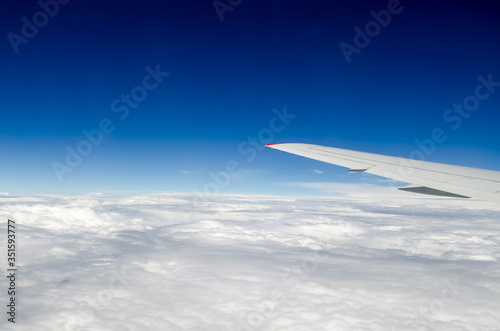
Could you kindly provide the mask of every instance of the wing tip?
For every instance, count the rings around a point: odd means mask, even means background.
[[[273,143],[269,144],[265,144],[265,147],[269,147],[270,146],[284,144],[289,144],[287,143]]]

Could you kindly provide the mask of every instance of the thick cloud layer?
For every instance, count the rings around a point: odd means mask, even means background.
[[[263,196],[223,195],[200,199],[187,194],[162,194],[118,196],[91,195],[67,197],[62,196],[0,197],[1,219],[16,219],[19,245],[18,316],[15,327],[2,318],[1,329],[30,330],[353,330],[500,330],[500,245],[499,207],[489,203],[471,200],[421,198],[402,192],[393,195],[376,194],[376,190],[364,196],[307,198]],[[2,299],[6,303],[6,278],[2,277]],[[1,246],[5,247],[5,234]]]

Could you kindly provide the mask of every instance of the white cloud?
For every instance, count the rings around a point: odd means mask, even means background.
[[[314,172],[317,174],[323,174],[324,172],[320,170],[315,169]]]
[[[59,196],[9,197],[0,198],[1,219],[16,219],[19,245],[19,292],[18,321],[14,327],[2,319],[2,329],[23,330],[347,330],[416,330],[425,325],[431,330],[498,330],[500,291],[500,224],[497,219],[500,207],[486,202],[471,200],[421,198],[404,192],[386,192],[365,184],[357,187],[347,185],[341,190],[350,190],[347,196],[295,198],[291,197],[224,195],[209,197],[207,205],[197,205],[189,194],[163,194],[119,196],[93,195],[70,197]],[[319,187],[328,190],[333,188],[321,183]]]

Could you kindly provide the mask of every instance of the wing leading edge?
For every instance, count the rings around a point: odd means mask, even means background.
[[[464,198],[470,197],[493,202],[500,204],[500,172],[496,171],[436,163],[382,155],[323,146],[298,143],[280,143],[278,144],[267,144],[266,146],[275,149],[313,159],[345,167],[352,171],[360,171],[400,181],[414,184],[399,189],[411,192],[434,195]]]

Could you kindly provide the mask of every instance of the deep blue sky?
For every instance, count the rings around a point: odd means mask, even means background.
[[[345,169],[268,149],[251,154],[248,145],[237,148],[267,128],[276,108],[297,115],[282,131],[275,133],[272,142],[305,142],[406,157],[416,148],[414,140],[430,138],[433,128],[442,127],[449,137],[426,160],[500,170],[500,87],[479,103],[479,107],[455,129],[442,118],[447,109],[475,93],[479,75],[500,82],[500,4],[496,1],[401,1],[389,24],[372,37],[369,44],[347,62],[339,46],[343,42],[354,45],[355,27],[364,30],[367,23],[374,20],[369,11],[387,10],[388,1],[262,1],[244,0],[220,19],[211,1],[144,1],[133,4],[121,1],[72,1],[59,7],[59,12],[15,51],[7,34],[22,35],[23,16],[31,22],[41,9],[36,1],[3,2],[0,6],[0,24],[4,40],[0,43],[2,96],[0,107],[0,191],[12,194],[33,193],[71,193],[125,191],[202,191],[207,183],[213,182],[209,173],[223,171],[231,160],[237,161],[242,169],[221,192],[301,193],[283,184],[287,182],[334,181],[359,181],[355,176],[346,176]],[[86,138],[81,131],[97,129],[102,118],[108,118],[115,127],[90,154],[59,181],[53,169],[53,162],[65,163],[67,145],[74,149]],[[148,66],[170,73],[122,120],[111,108],[113,101],[142,83]]]

